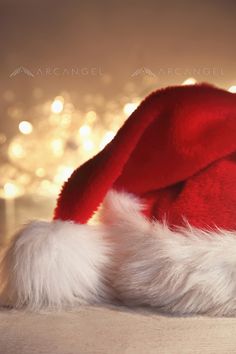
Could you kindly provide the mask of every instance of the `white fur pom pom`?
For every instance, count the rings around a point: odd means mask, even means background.
[[[73,306],[85,303],[93,303],[98,302],[107,295],[105,284],[104,276],[106,269],[109,265],[109,248],[104,236],[102,228],[90,225],[81,225],[71,222],[55,221],[51,222],[35,221],[29,224],[16,236],[1,263],[1,279],[3,287],[1,298],[1,303],[9,304],[15,307],[26,307],[33,310],[38,310],[43,308],[52,309],[59,309],[66,306]]]

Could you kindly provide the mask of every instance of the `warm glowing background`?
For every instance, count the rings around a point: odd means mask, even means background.
[[[191,84],[203,81],[212,83],[236,92],[236,28],[235,24],[236,12],[236,1],[222,1],[123,1],[33,1],[1,0],[0,5],[0,26],[1,66],[0,95],[1,99],[0,112],[0,197],[1,235],[8,235],[21,223],[32,217],[50,217],[57,193],[63,181],[67,179],[73,169],[104,147],[112,138],[118,129],[144,96],[154,89],[172,84]]]

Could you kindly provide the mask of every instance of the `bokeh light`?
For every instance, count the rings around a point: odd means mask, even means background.
[[[125,104],[123,109],[125,114],[127,115],[125,116],[128,116],[134,112],[138,105],[138,103],[127,103]]]
[[[51,105],[51,109],[52,113],[58,114],[62,112],[64,107],[64,101],[63,97],[60,96],[55,98]]]
[[[233,86],[229,87],[228,91],[232,93],[236,93],[236,85],[231,85]]]
[[[194,78],[191,77],[183,81],[182,85],[195,85],[197,82],[198,81]]]
[[[32,133],[33,129],[33,127],[31,123],[27,121],[21,121],[19,124],[19,130],[22,134],[26,134],[27,135],[31,133]]]

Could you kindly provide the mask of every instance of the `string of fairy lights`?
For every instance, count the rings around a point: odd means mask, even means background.
[[[35,193],[43,195],[57,195],[63,182],[68,179],[74,169],[101,150],[109,143],[125,120],[137,107],[141,100],[133,91],[128,95],[126,94],[113,101],[106,102],[102,96],[94,97],[87,97],[87,106],[81,110],[75,107],[71,101],[70,96],[66,93],[56,97],[51,101],[46,101],[34,107],[26,114],[33,120],[18,120],[18,133],[10,140],[0,131],[0,144],[2,148],[0,172],[0,197],[6,199],[13,199],[28,193]],[[194,78],[188,78],[182,84],[191,86],[197,82]],[[231,93],[236,93],[236,85],[228,89]],[[12,107],[12,114],[17,116],[17,110]]]

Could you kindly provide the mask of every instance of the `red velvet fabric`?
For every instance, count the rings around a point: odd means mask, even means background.
[[[106,146],[104,150],[76,170],[64,185],[55,210],[55,219],[70,220],[82,223],[86,223],[103,200],[108,190],[112,188],[133,193],[145,199],[147,206],[146,214],[159,220],[166,219],[170,225],[182,225],[185,219],[192,225],[202,228],[211,228],[216,226],[236,230],[236,95],[208,85],[201,85],[172,87],[154,92],[144,100],[119,131],[111,143]]]

